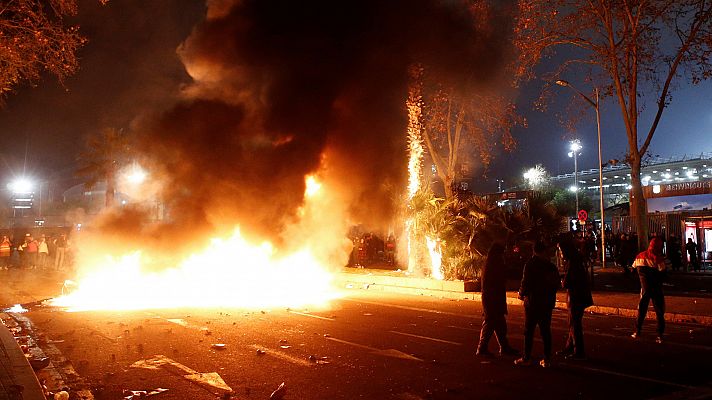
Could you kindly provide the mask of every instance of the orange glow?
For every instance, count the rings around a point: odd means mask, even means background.
[[[333,274],[328,270],[346,265],[350,251],[350,242],[346,236],[348,226],[344,204],[338,200],[338,194],[326,190],[326,185],[317,181],[313,176],[306,179],[305,202],[299,213],[299,220],[285,229],[284,237],[288,238],[288,247],[278,250],[269,242],[254,243],[248,242],[237,227],[229,238],[213,238],[203,250],[190,255],[168,268],[156,270],[157,261],[141,249],[116,257],[106,255],[94,246],[78,246],[84,249],[78,256],[79,277],[74,278],[69,292],[53,300],[52,304],[73,311],[100,310],[129,310],[186,307],[235,307],[256,309],[276,307],[327,307],[330,300],[340,296],[331,286]]]
[[[116,258],[105,256],[101,267],[90,272],[76,281],[77,289],[53,301],[53,305],[66,307],[73,311],[98,310],[127,310],[184,307],[213,307],[230,306],[254,308],[284,306],[297,307],[311,305],[323,305],[337,296],[330,286],[331,276],[307,249],[279,258],[272,245],[266,242],[256,245],[248,243],[237,229],[229,239],[214,239],[204,252],[187,257],[179,266],[158,272],[150,272],[143,267],[151,262],[139,251]]]

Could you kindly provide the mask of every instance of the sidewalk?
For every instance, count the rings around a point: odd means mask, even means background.
[[[0,400],[45,400],[42,388],[33,370],[18,343],[10,330],[4,323],[0,323]],[[0,312],[0,317],[3,321],[11,318],[5,314]]]
[[[350,289],[357,289],[380,290],[397,293],[432,296],[453,299],[467,299],[480,301],[482,295],[478,292],[473,292],[466,282],[458,281],[439,281],[428,278],[421,278],[406,276],[404,272],[383,270],[365,269],[349,269],[338,274],[335,281],[337,286]],[[665,319],[669,322],[683,322],[712,325],[712,297],[681,295],[666,293],[666,308]],[[637,317],[637,309],[639,297],[638,292],[616,292],[607,287],[607,290],[593,291],[594,305],[586,311],[602,314],[616,315],[633,318]],[[511,291],[507,292],[508,304],[518,305],[522,303],[514,290],[519,283],[511,280],[508,285]],[[556,308],[566,308],[566,292],[558,292]],[[646,318],[655,320],[655,313],[651,305]]]

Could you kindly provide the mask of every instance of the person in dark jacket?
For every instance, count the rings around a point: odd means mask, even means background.
[[[592,296],[586,272],[583,261],[574,244],[569,241],[565,240],[559,243],[559,248],[567,265],[565,276],[562,281],[562,285],[567,291],[567,306],[569,313],[569,334],[564,349],[557,353],[570,359],[579,360],[585,359],[582,321],[585,309],[593,304]]]
[[[550,260],[546,245],[538,240],[534,245],[534,256],[525,264],[519,294],[519,298],[524,301],[525,314],[524,341],[524,356],[515,361],[515,365],[530,365],[534,331],[538,324],[544,347],[544,357],[539,364],[543,367],[549,367],[551,358],[551,325],[552,311],[555,306],[557,289],[559,285],[559,277],[557,268]]]
[[[476,354],[479,356],[487,356],[491,354],[488,349],[488,344],[493,333],[495,334],[500,348],[500,355],[517,355],[518,351],[512,348],[509,344],[507,337],[507,326],[505,316],[507,314],[506,291],[506,272],[504,260],[504,246],[499,243],[494,243],[489,250],[485,266],[482,272],[482,280],[481,284],[482,292],[482,301],[484,318],[483,322]]]
[[[658,238],[654,238],[650,241],[648,250],[640,253],[636,258],[633,264],[633,268],[637,268],[641,286],[641,291],[638,309],[638,315],[635,332],[631,336],[636,340],[640,335],[644,321],[645,319],[650,301],[652,299],[657,321],[657,334],[656,343],[662,343],[665,326],[665,321],[664,317],[665,307],[664,297],[662,284],[666,267],[663,254],[663,242]]]

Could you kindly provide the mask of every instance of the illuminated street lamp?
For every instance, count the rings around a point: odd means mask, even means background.
[[[128,182],[135,185],[139,185],[143,183],[146,179],[147,175],[146,171],[142,169],[139,165],[136,164],[131,167],[131,169],[127,171],[125,177]]]
[[[570,150],[571,150],[568,154],[569,157],[573,157],[575,170],[574,171],[574,184],[571,189],[575,194],[576,207],[576,212],[578,212],[579,208],[578,185],[578,181],[577,172],[578,169],[577,164],[577,158],[580,153],[579,152],[582,148],[580,142],[577,138],[576,140],[572,141],[570,146]]]
[[[538,165],[532,168],[531,168],[524,172],[523,177],[527,182],[530,188],[539,188],[545,180],[546,174],[546,170],[540,165]]]
[[[585,100],[589,104],[593,107],[596,113],[598,143],[599,173],[599,202],[601,218],[601,226],[602,268],[605,268],[605,225],[604,212],[603,189],[603,182],[602,171],[603,165],[602,161],[601,142],[600,103],[598,88],[595,88],[595,102],[588,97],[568,82],[564,80],[557,80],[555,84],[565,87],[569,87]],[[593,278],[593,271],[591,275]]]
[[[24,178],[18,178],[14,180],[7,185],[8,189],[14,194],[32,193],[33,187],[34,187],[33,182],[28,179],[23,177]]]

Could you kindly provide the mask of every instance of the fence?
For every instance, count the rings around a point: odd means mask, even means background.
[[[657,213],[647,215],[648,225],[648,230],[650,235],[654,234],[665,237],[666,240],[672,236],[681,238],[683,234],[682,229],[683,218],[682,213],[675,212],[669,213]],[[629,216],[617,216],[612,218],[612,231],[616,234],[637,232],[635,217]]]

